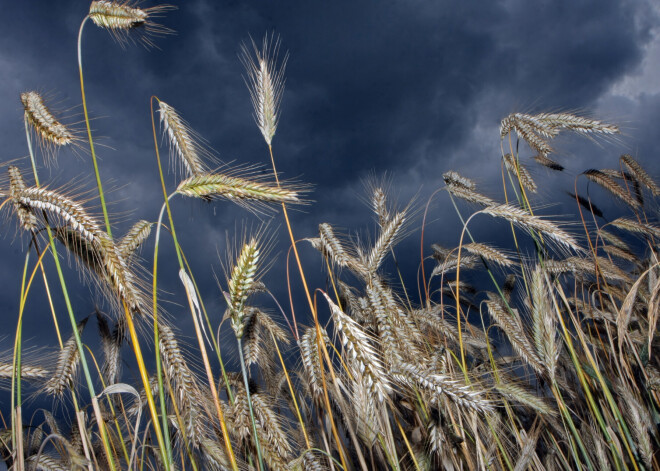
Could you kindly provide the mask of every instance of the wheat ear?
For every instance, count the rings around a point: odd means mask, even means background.
[[[621,162],[625,165],[634,176],[636,180],[642,183],[645,187],[649,189],[654,196],[660,196],[660,188],[653,180],[648,174],[641,166],[631,155],[627,154],[623,154],[620,158]]]
[[[538,356],[545,367],[551,380],[554,381],[559,357],[559,346],[557,338],[557,324],[555,316],[555,312],[549,297],[550,296],[545,273],[541,265],[537,265],[532,273],[531,280],[531,299],[534,342]]]
[[[21,173],[17,166],[9,166],[8,171],[10,183],[9,194],[15,211],[22,228],[27,231],[35,231],[37,228],[37,219],[32,208],[23,204],[19,201],[19,197],[27,187],[24,181]]]
[[[118,42],[123,45],[127,42],[129,32],[137,30],[144,30],[144,34],[140,38],[144,45],[150,47],[154,46],[150,36],[158,36],[173,33],[169,29],[151,20],[160,16],[164,13],[175,8],[169,5],[161,5],[145,8],[136,7],[139,2],[128,0],[110,1],[104,0],[91,2],[88,16],[96,25],[109,31]]]
[[[439,397],[445,395],[458,405],[481,412],[491,412],[493,409],[493,403],[485,398],[486,391],[476,389],[474,384],[468,385],[446,375],[429,372],[422,367],[406,363],[401,363],[394,366],[392,375],[395,380],[405,386],[414,388],[419,387],[433,394],[432,403],[439,403]]]
[[[390,219],[391,215],[387,207],[387,203],[386,194],[384,190],[379,187],[375,187],[372,192],[372,196],[371,200],[372,208],[379,219],[379,224],[382,228]]]
[[[54,154],[48,150],[54,147],[60,147],[70,145],[80,146],[81,142],[81,137],[77,131],[62,124],[55,116],[45,103],[42,95],[35,91],[21,93],[21,100],[24,110],[24,117],[26,121],[32,128],[38,137],[43,147],[47,150],[46,155],[51,156]]]
[[[159,348],[165,373],[173,385],[177,405],[182,413],[186,436],[195,447],[199,446],[201,438],[205,433],[200,406],[200,394],[198,384],[195,377],[184,358],[173,330],[165,323],[159,321]]]
[[[361,326],[348,316],[324,293],[323,294],[330,307],[332,316],[342,340],[342,344],[346,347],[351,362],[364,378],[365,386],[369,389],[371,393],[377,396],[380,402],[384,401],[388,396],[391,390],[387,375],[381,358],[371,343],[367,334]]]
[[[381,229],[379,236],[367,258],[367,272],[372,275],[376,273],[386,254],[395,243],[401,232],[406,219],[406,211],[395,213],[390,219]]]
[[[633,208],[638,208],[641,204],[634,198],[623,188],[614,181],[614,179],[602,171],[594,169],[589,169],[582,173],[590,180],[601,186]]]
[[[244,304],[247,299],[249,290],[255,279],[261,252],[256,238],[252,238],[248,243],[244,244],[238,257],[231,271],[231,276],[228,281],[229,291],[228,302],[230,310],[231,320],[231,324],[239,340],[243,336],[246,324]]]
[[[268,203],[302,203],[300,196],[301,188],[282,186],[273,186],[259,181],[221,174],[204,174],[185,179],[178,185],[177,192],[183,196],[202,198],[225,198],[249,209]]]
[[[209,153],[202,144],[201,140],[185,121],[181,118],[174,108],[164,102],[159,100],[159,110],[161,123],[163,128],[163,132],[167,135],[170,145],[171,165],[175,168],[181,168],[183,174],[187,177],[202,175],[208,171],[203,159],[204,156],[208,156]]]
[[[318,404],[322,404],[324,392],[321,379],[325,376],[321,370],[323,367],[317,346],[317,328],[310,327],[305,330],[298,342],[300,350],[304,376],[309,387],[312,399]],[[331,341],[328,336],[324,328],[320,327],[322,341],[327,345],[331,345]]]
[[[603,213],[591,200],[578,195],[571,192],[566,192],[570,197],[574,199],[583,207],[592,213],[595,217],[603,217]]]
[[[96,314],[100,337],[101,337],[101,344],[104,355],[104,362],[102,368],[102,375],[107,385],[115,384],[119,378],[121,362],[120,358],[121,346],[123,339],[122,325],[118,324],[115,329],[111,332],[107,321],[104,314],[97,310]]]
[[[514,157],[511,153],[506,153],[503,158],[505,165],[506,169],[512,174],[517,176],[523,186],[528,190],[535,193],[537,190],[537,186],[526,167],[519,163],[518,159]]]
[[[464,200],[486,206],[494,205],[497,203],[486,196],[481,194],[476,191],[476,184],[471,180],[453,171],[443,173],[443,178],[448,191],[453,195]]]
[[[50,376],[50,372],[48,369],[38,366],[33,366],[21,364],[21,378],[27,380],[41,380]],[[12,378],[15,372],[15,370],[12,363],[0,362],[0,378]]]
[[[78,367],[79,357],[79,351],[77,347],[75,336],[73,334],[63,346],[58,356],[56,367],[52,377],[44,384],[44,391],[50,395],[62,397],[67,388],[72,387]],[[81,333],[88,319],[87,318],[77,324],[78,333]]]
[[[555,416],[558,412],[550,406],[547,402],[534,391],[526,387],[512,378],[507,377],[495,382],[494,386],[497,391],[508,399],[518,402],[542,414],[547,415]]]
[[[466,251],[479,256],[483,258],[484,260],[493,262],[504,267],[508,267],[514,265],[514,263],[504,252],[486,244],[474,242],[463,246]]]
[[[496,217],[501,217],[527,230],[537,231],[542,233],[558,243],[579,252],[581,249],[574,237],[561,229],[554,223],[540,218],[531,214],[520,208],[507,204],[500,204],[502,205],[491,206],[484,208],[480,212]]]
[[[243,43],[240,56],[247,73],[246,84],[250,92],[254,113],[255,120],[266,142],[270,146],[276,131],[279,119],[279,112],[285,81],[284,74],[288,55],[285,54],[284,59],[278,64],[278,56],[280,44],[279,38],[273,36],[264,38],[261,52],[252,40],[252,51]]]
[[[365,273],[365,271],[357,261],[354,255],[347,250],[342,242],[335,233],[331,225],[327,223],[321,223],[319,226],[319,236],[317,249],[327,256],[332,263],[340,267],[348,267],[353,271]],[[312,245],[315,243],[311,241]]]
[[[622,397],[623,411],[628,423],[632,425],[631,427],[633,436],[639,448],[639,451],[647,467],[651,470],[654,452],[654,448],[649,435],[649,431],[656,431],[655,423],[651,416],[648,407],[640,401],[627,386],[622,385],[618,389]]]
[[[500,134],[502,139],[514,129],[518,137],[527,142],[530,147],[541,155],[546,156],[552,152],[552,149],[546,140],[557,135],[558,130],[541,121],[530,115],[519,113],[515,113],[508,116],[501,121],[500,130]]]
[[[496,296],[491,294],[489,299],[486,303],[489,313],[498,326],[505,332],[513,348],[525,362],[541,373],[545,373],[545,368],[534,347],[530,342],[526,334],[520,324],[517,318],[511,316],[502,305],[500,301]]]
[[[131,228],[118,244],[117,249],[119,255],[127,261],[129,261],[134,253],[143,243],[149,236],[151,232],[152,223],[144,220],[140,220],[131,227]]]
[[[632,232],[644,234],[653,237],[660,238],[660,229],[657,225],[641,223],[637,221],[621,217],[611,222],[612,225],[620,229]]]
[[[565,167],[551,159],[549,159],[546,155],[538,154],[534,156],[536,162],[552,170],[559,171],[563,171]]]

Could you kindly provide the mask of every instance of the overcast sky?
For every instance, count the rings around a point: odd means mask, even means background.
[[[452,169],[478,181],[483,192],[501,199],[499,120],[510,113],[570,110],[620,124],[624,133],[616,140],[598,145],[586,139],[560,140],[554,157],[568,169],[560,175],[533,164],[531,151],[522,145],[521,156],[542,188],[534,202],[547,205],[545,214],[561,215],[575,208],[563,191],[572,189],[575,176],[587,168],[617,168],[619,154],[632,153],[654,177],[660,175],[660,132],[660,12],[653,2],[612,0],[510,1],[250,1],[190,1],[177,3],[178,9],[157,20],[177,33],[154,39],[158,50],[130,44],[124,48],[91,22],[85,26],[82,52],[88,103],[99,148],[100,170],[112,207],[114,229],[120,236],[136,219],[156,220],[162,202],[151,132],[148,97],[155,95],[177,109],[225,162],[269,165],[267,149],[255,124],[238,54],[241,43],[274,31],[289,55],[280,124],[273,142],[278,169],[284,175],[313,185],[312,204],[291,214],[296,238],[315,237],[319,222],[330,222],[347,231],[374,230],[374,220],[362,199],[364,178],[389,174],[401,205],[417,194],[421,205],[442,185],[442,173]],[[76,57],[77,30],[89,7],[89,1],[37,1],[5,2],[0,22],[0,162],[23,157],[18,166],[30,173],[19,94],[31,90],[41,91],[69,122],[82,120]],[[178,199],[173,206],[182,243],[210,308],[218,315],[224,309],[212,273],[222,276],[220,261],[226,251],[226,232],[233,236],[249,219],[249,213],[226,202],[205,203]],[[0,247],[0,313],[9,349],[17,319],[20,278],[27,240],[5,216]],[[61,151],[56,167],[40,169],[42,180],[71,189],[93,188],[91,158]],[[426,241],[458,245],[458,219],[445,194],[438,195],[432,204]],[[55,345],[51,317],[43,302],[43,288],[39,280],[27,309],[25,335],[35,343]],[[410,288],[416,290],[415,278],[419,257],[419,219],[397,253]],[[171,245],[164,244],[160,272],[165,300],[183,301]],[[280,255],[265,281],[286,306],[284,254],[288,246],[282,242],[273,250]],[[314,287],[324,287],[321,259],[305,247],[306,269]],[[95,298],[84,287],[72,295],[77,317],[89,315]],[[165,307],[184,330],[190,326],[188,310],[171,303]],[[486,224],[475,222],[481,241],[507,243]],[[610,220],[624,209],[606,198],[599,203]],[[280,214],[271,225],[281,242],[287,241]],[[70,333],[63,306],[58,300],[58,314]],[[149,246],[141,253],[148,265],[154,257]],[[292,270],[297,299],[302,299],[296,273]],[[304,316],[304,303],[296,310]],[[70,283],[80,286],[74,274]]]

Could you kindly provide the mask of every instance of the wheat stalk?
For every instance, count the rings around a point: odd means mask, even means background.
[[[549,237],[556,242],[564,246],[577,251],[582,251],[574,237],[567,233],[551,222],[530,214],[522,209],[508,204],[500,204],[502,205],[491,206],[484,208],[480,212],[496,217],[501,217],[527,230],[531,230],[540,232]]]
[[[42,380],[50,376],[50,371],[44,367],[21,364],[21,378],[28,380]],[[12,363],[0,362],[0,378],[11,378],[14,376],[15,370]]]
[[[387,397],[391,389],[382,360],[371,343],[367,334],[360,325],[348,316],[324,293],[324,296],[330,307],[332,316],[342,340],[342,344],[346,347],[349,358],[356,368],[364,378],[365,386],[377,397],[380,402],[384,401]]]
[[[503,159],[507,170],[518,177],[523,187],[530,191],[535,193],[537,190],[537,186],[526,167],[525,167],[519,163],[517,158],[514,157],[510,152],[504,155]]]
[[[559,356],[559,347],[557,337],[557,325],[554,308],[549,297],[550,295],[546,281],[546,275],[541,265],[537,265],[532,272],[531,281],[531,297],[532,325],[535,348],[539,358],[546,369],[550,379],[554,382]]]
[[[443,178],[448,191],[453,195],[468,201],[486,206],[497,204],[495,201],[481,194],[476,191],[476,184],[471,180],[453,171],[443,173]]]
[[[46,394],[62,397],[67,388],[72,387],[77,372],[79,360],[79,351],[77,347],[75,336],[73,334],[63,346],[58,356],[55,370],[52,376],[44,385],[43,389]],[[88,318],[87,317],[76,326],[80,334],[87,323]]]
[[[399,235],[406,220],[406,210],[395,214],[381,229],[379,236],[374,245],[367,259],[366,271],[371,275],[375,274],[382,262],[386,254],[395,243]]]
[[[159,100],[159,110],[161,123],[163,127],[163,132],[167,135],[170,145],[171,164],[175,168],[180,167],[183,174],[188,177],[203,175],[209,171],[205,164],[202,157],[208,156],[209,152],[202,146],[201,140],[185,121],[181,118],[174,108],[164,102]]]
[[[261,52],[252,40],[252,53],[246,44],[242,45],[240,58],[247,72],[246,84],[250,92],[254,113],[255,120],[266,142],[270,146],[276,131],[279,119],[279,112],[285,81],[284,74],[288,57],[285,53],[284,59],[278,64],[278,58],[280,43],[280,39],[271,35],[270,40],[267,35],[264,39]]]
[[[632,232],[644,234],[653,237],[660,238],[660,227],[652,224],[641,223],[637,221],[621,217],[611,222],[612,225],[620,229]]]
[[[244,304],[248,296],[248,292],[254,281],[257,273],[258,264],[261,253],[256,238],[252,238],[248,243],[244,244],[238,257],[231,271],[231,275],[228,281],[229,291],[229,295],[227,301],[230,309],[231,321],[231,325],[239,339],[243,337],[245,326],[245,315]]]
[[[530,342],[526,334],[523,330],[517,318],[513,317],[506,311],[497,297],[491,294],[490,299],[486,301],[489,313],[493,319],[506,335],[514,349],[526,363],[533,367],[538,372],[543,373],[545,368],[534,347]]]
[[[552,170],[559,171],[563,171],[564,167],[555,161],[550,159],[546,155],[538,154],[534,156],[536,162]]]
[[[253,180],[221,174],[205,174],[198,176],[190,177],[180,182],[176,192],[184,196],[202,198],[224,198],[234,202],[248,209],[252,209],[256,206],[267,203],[303,203],[300,197],[301,188],[282,186],[274,186]]]
[[[524,386],[512,378],[508,377],[495,382],[494,386],[497,391],[508,399],[518,402],[536,411],[541,414],[555,416],[558,412],[550,406],[547,402],[534,391]]]
[[[481,412],[491,412],[493,409],[493,404],[485,398],[486,391],[475,389],[475,385],[468,385],[446,375],[433,373],[424,370],[422,367],[406,363],[395,364],[392,375],[395,380],[406,387],[419,387],[433,394],[434,394],[433,403],[439,403],[439,396],[445,395],[457,404],[464,407]]]
[[[24,118],[36,133],[43,147],[49,150],[53,147],[60,147],[69,145],[74,146],[80,146],[81,142],[81,138],[77,131],[62,124],[55,116],[45,103],[42,95],[35,91],[21,93],[21,100],[24,110]],[[52,156],[53,152],[47,151],[46,156]]]
[[[110,1],[104,0],[91,2],[88,16],[96,25],[109,31],[120,44],[125,45],[129,32],[137,30],[144,30],[144,34],[140,38],[144,45],[150,47],[154,45],[150,37],[173,33],[170,29],[152,21],[152,18],[160,17],[164,13],[175,8],[169,5],[161,5],[145,8],[136,7],[139,2],[128,0]]]
[[[206,431],[202,420],[203,416],[200,406],[201,402],[199,398],[201,397],[197,380],[188,365],[182,353],[171,327],[161,321],[158,326],[159,332],[159,349],[163,363],[165,375],[172,381],[178,407],[182,411],[186,435],[193,445],[197,447]]]
[[[466,251],[479,256],[485,260],[494,262],[504,267],[508,267],[514,265],[514,263],[504,252],[486,244],[474,242],[475,243],[465,244],[463,247]]]
[[[588,179],[601,186],[633,208],[638,208],[641,204],[635,199],[624,189],[613,180],[614,179],[601,170],[589,169],[582,173],[588,178]]]
[[[8,171],[10,183],[9,194],[13,206],[22,228],[27,231],[35,231],[37,228],[37,219],[32,208],[23,204],[19,201],[19,197],[27,187],[24,181],[21,173],[17,166],[9,166]]]
[[[146,240],[149,236],[151,232],[152,222],[141,220],[136,222],[117,245],[117,250],[120,256],[129,262],[134,253]]]
[[[641,166],[631,155],[627,154],[623,154],[620,158],[621,162],[626,166],[633,175],[637,181],[641,182],[645,187],[649,189],[654,196],[660,196],[660,188],[653,180],[648,174]]]

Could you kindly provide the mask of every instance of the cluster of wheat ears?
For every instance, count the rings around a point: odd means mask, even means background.
[[[215,168],[207,147],[173,107],[155,97],[151,99],[155,154],[165,202],[156,221],[137,221],[123,237],[113,236],[88,117],[80,53],[83,28],[88,19],[124,43],[139,33],[146,44],[168,31],[153,20],[172,7],[139,8],[128,2],[94,1],[79,30],[78,57],[86,133],[62,122],[36,91],[21,94],[31,170],[7,163],[0,185],[1,206],[28,239],[12,355],[0,359],[0,375],[11,390],[11,411],[3,404],[0,449],[4,462],[14,470],[109,469],[401,470],[464,469],[660,469],[658,340],[655,335],[660,288],[656,243],[660,229],[646,218],[660,188],[630,155],[620,156],[620,169],[588,170],[577,176],[606,189],[626,206],[629,216],[608,222],[590,198],[574,193],[581,235],[535,213],[527,197],[538,187],[518,156],[530,152],[549,172],[564,170],[552,157],[551,141],[562,132],[604,137],[620,132],[616,126],[568,113],[512,114],[501,121],[503,204],[479,192],[474,182],[452,171],[444,174],[444,197],[453,203],[463,229],[456,248],[424,247],[424,226],[428,212],[392,204],[385,185],[372,184],[369,196],[378,230],[370,245],[338,233],[330,224],[320,224],[317,237],[295,240],[286,207],[303,203],[307,186],[278,179],[272,148],[283,90],[286,55],[278,57],[279,43],[272,35],[259,44],[244,45],[241,54],[257,122],[268,148],[273,173],[256,172],[253,166]],[[175,197],[228,200],[255,212],[281,207],[298,273],[288,286],[306,295],[310,316],[297,320],[292,306],[274,311],[256,306],[254,294],[270,293],[260,277],[272,262],[267,228],[238,240],[219,285],[227,306],[223,312],[207,312],[201,292],[178,240],[169,201]],[[75,196],[39,181],[36,153],[51,163],[61,147],[78,147],[93,164],[103,221]],[[162,306],[157,274],[161,228],[173,239],[181,284],[195,330],[196,345],[184,349]],[[59,342],[57,361],[46,367],[22,353],[22,318],[31,287],[43,283]],[[61,266],[62,253],[72,253],[78,270],[103,293],[107,313],[96,312],[100,348],[96,355],[80,341],[88,319],[81,320],[69,294]],[[402,277],[386,276],[383,264],[413,225],[421,226],[419,296],[412,302]],[[469,228],[472,219],[482,215],[503,220],[511,228],[511,249],[503,250],[474,240]],[[317,249],[327,269],[328,289],[315,289],[307,284],[297,247],[301,242]],[[224,326],[235,340],[240,372],[226,369],[216,333]],[[26,383],[55,410],[39,409],[27,422],[22,412]],[[167,189],[159,151],[163,140],[179,172],[177,188]],[[132,351],[141,382],[131,385],[121,379],[122,354]],[[151,267],[135,251],[153,236],[154,255]],[[483,288],[468,285],[462,273],[482,269]],[[464,220],[457,199],[477,210]],[[318,309],[329,312],[329,322],[319,322]],[[56,312],[61,298],[67,312]],[[160,271],[176,269],[165,261]]]

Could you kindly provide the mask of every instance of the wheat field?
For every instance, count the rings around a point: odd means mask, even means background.
[[[81,54],[84,28],[103,28],[122,46],[135,41],[151,46],[170,31],[158,21],[164,14],[176,14],[170,6],[143,8],[133,2],[94,0],[79,29],[77,52],[83,119],[69,124],[40,91],[21,93],[28,159],[2,163],[0,198],[4,232],[17,231],[25,265],[11,268],[21,281],[19,312],[7,313],[13,335],[0,359],[0,387],[9,391],[10,404],[0,403],[0,453],[11,470],[382,470],[452,470],[659,469],[660,382],[657,329],[660,299],[657,205],[660,187],[632,155],[603,157],[613,168],[586,169],[568,183],[578,216],[574,222],[547,217],[529,198],[544,188],[529,169],[533,165],[560,175],[564,170],[553,145],[559,135],[584,136],[592,146],[621,134],[618,125],[572,112],[512,113],[501,120],[499,139],[502,151],[492,170],[501,173],[503,198],[487,195],[462,169],[447,171],[430,200],[397,204],[387,179],[370,181],[365,199],[376,221],[377,233],[365,238],[326,222],[310,230],[314,237],[299,238],[290,224],[302,211],[314,212],[312,182],[282,179],[277,169],[277,134],[289,56],[274,33],[242,44],[240,55],[255,121],[265,144],[266,169],[247,162],[220,163],[207,144],[175,108],[155,95],[150,100],[155,174],[162,184],[162,207],[149,219],[133,221],[124,234],[113,233],[113,208],[88,111]],[[264,222],[238,231],[217,264],[215,293],[205,293],[178,235],[196,229],[193,224],[175,226],[174,200],[187,200],[200,212],[234,204]],[[74,184],[58,186],[39,175],[39,168],[54,165],[64,148],[79,153],[95,192],[80,192]],[[22,334],[23,315],[34,290],[45,291],[44,319],[58,338],[58,345],[36,345]],[[454,207],[460,236],[449,248],[436,243],[426,224],[433,216],[432,198]],[[178,273],[180,294],[194,331],[192,339],[183,335],[171,314],[157,274]],[[609,221],[588,194],[578,194],[576,181],[587,182],[623,207],[626,215]],[[486,220],[504,231],[510,245],[498,248],[478,236],[473,221]],[[293,267],[279,287],[269,286],[264,276],[274,263]],[[397,257],[417,260],[418,279],[408,280],[397,269]],[[81,316],[75,305],[83,296],[100,300],[94,315]],[[397,244],[412,233],[421,238],[413,253],[396,252]],[[328,283],[315,287],[304,273],[322,266]],[[78,293],[65,273],[69,261],[87,288]],[[277,256],[273,249],[281,222],[287,254]],[[274,291],[302,295],[302,305],[274,296]],[[213,296],[223,299],[222,310],[207,309]],[[317,251],[314,261],[300,255],[301,247]],[[164,154],[169,154],[171,174],[167,174]]]

